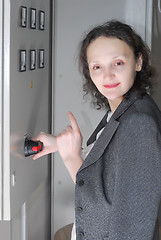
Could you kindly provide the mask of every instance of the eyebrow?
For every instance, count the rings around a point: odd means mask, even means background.
[[[112,60],[114,60],[118,58],[118,59],[121,58],[128,58],[128,55],[119,55],[112,58]],[[100,64],[99,60],[91,60],[93,61],[89,61],[88,64]]]

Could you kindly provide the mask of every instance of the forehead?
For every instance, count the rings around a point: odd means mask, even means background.
[[[127,43],[117,38],[105,37],[99,37],[89,44],[88,48],[87,49],[87,59],[89,60],[94,58],[98,58],[104,56],[110,56],[112,57],[123,56],[127,57],[133,55],[133,51]]]

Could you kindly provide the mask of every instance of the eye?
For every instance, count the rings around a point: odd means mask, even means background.
[[[97,65],[96,65],[92,67],[93,70],[97,70],[101,69],[101,66]]]
[[[124,65],[124,62],[121,60],[116,60],[115,62],[114,60],[113,66],[115,67]]]

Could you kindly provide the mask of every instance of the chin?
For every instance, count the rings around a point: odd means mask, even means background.
[[[113,95],[112,94],[104,96],[109,100],[114,100],[119,98],[121,97],[117,95]]]

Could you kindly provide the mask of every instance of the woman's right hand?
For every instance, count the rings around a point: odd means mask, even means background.
[[[33,156],[34,161],[35,160],[41,157],[50,153],[58,151],[56,139],[56,137],[50,134],[48,134],[43,132],[42,131],[39,135],[31,139],[34,141],[40,141],[42,142],[44,146],[43,150]]]
[[[52,135],[45,133],[41,132],[37,137],[31,139],[35,141],[39,141],[43,142],[44,147],[43,150],[33,156],[34,161],[40,157],[53,152],[59,151],[60,156],[62,157],[63,161],[69,172],[74,182],[76,178],[76,174],[78,170],[82,164],[83,160],[81,156],[82,140],[82,136],[78,125],[76,120],[71,112],[69,112],[68,115],[71,125],[66,127],[66,129],[59,134],[59,135],[55,137]]]
[[[83,160],[81,156],[82,142],[83,140],[79,127],[75,118],[71,112],[68,112],[68,115],[70,122],[71,125],[66,127],[66,129],[59,134],[56,138],[57,143],[57,147],[60,155],[62,157],[63,161],[71,176],[74,182],[76,181],[76,175],[78,170],[81,166],[83,162]]]
[[[62,131],[56,138],[58,150],[60,155],[65,163],[69,161],[71,162],[74,159],[80,158],[81,156],[82,142],[83,140],[79,127],[75,118],[71,112],[68,112],[68,115],[70,122],[71,125],[68,125],[65,130]]]

